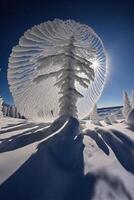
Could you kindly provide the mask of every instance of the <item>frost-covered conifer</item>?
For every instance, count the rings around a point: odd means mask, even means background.
[[[125,119],[126,119],[128,115],[132,108],[131,107],[130,101],[128,95],[126,91],[124,91],[123,94],[123,108],[122,112]]]
[[[17,118],[17,115],[16,108],[13,104],[10,109],[11,111],[11,117],[16,118]]]
[[[109,125],[113,124],[112,123],[109,117],[110,116],[108,116],[104,118],[104,122]]]
[[[132,97],[131,106],[133,110],[134,107],[134,88],[132,91]]]
[[[34,79],[34,82],[37,83],[41,82],[42,80],[47,79],[50,77],[57,77],[57,81],[54,86],[58,86],[60,89],[60,94],[61,96],[59,100],[59,105],[60,109],[59,113],[60,117],[62,115],[77,117],[77,106],[76,108],[77,99],[83,97],[83,95],[76,88],[76,82],[85,88],[89,88],[88,87],[91,81],[94,81],[95,76],[94,71],[92,67],[89,67],[93,64],[91,62],[77,55],[77,52],[83,47],[75,47],[75,40],[73,36],[72,36],[66,45],[65,43],[63,47],[62,53],[58,53],[57,55],[52,55],[47,58],[49,61],[49,59],[53,61],[54,63],[59,64],[62,66],[59,70],[46,74],[38,76]],[[88,51],[90,51],[90,56],[93,57],[95,53],[94,49],[88,47]],[[80,76],[82,72],[83,76]],[[62,64],[61,62],[62,59]]]
[[[111,123],[117,123],[117,121],[116,114],[113,113],[109,115],[109,120],[110,118]]]
[[[6,105],[3,105],[3,114],[5,118],[7,115],[7,109],[8,109]]]
[[[3,106],[6,108],[3,109],[5,114],[7,114],[5,115],[11,117],[16,118],[21,118],[20,114],[18,113],[17,108],[13,105],[9,106]]]
[[[127,118],[126,121],[129,126],[134,130],[134,107],[129,113]]]
[[[100,123],[100,118],[97,111],[97,105],[95,104],[91,113],[90,114],[90,119],[91,119],[93,124],[99,125]]]
[[[55,20],[42,23],[26,31],[19,41],[18,45],[14,47],[10,56],[9,61],[8,75],[9,87],[14,99],[15,104],[20,113],[30,119],[42,121],[44,119],[48,121],[52,120],[60,115],[77,116],[77,115],[81,118],[87,115],[87,105],[91,108],[98,99],[103,89],[106,80],[107,70],[105,49],[101,40],[95,32],[87,25],[78,23],[73,20],[64,20],[55,19]],[[88,95],[88,101],[81,97]],[[43,112],[39,111],[43,110]]]
[[[0,118],[4,117],[3,116],[3,111],[2,110],[3,106],[2,103],[3,105],[3,100],[1,96],[0,99]]]
[[[11,117],[10,116],[10,106],[7,106],[7,116]]]

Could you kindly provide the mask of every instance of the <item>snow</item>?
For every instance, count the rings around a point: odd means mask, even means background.
[[[91,200],[109,200],[116,199],[133,200],[134,198],[134,132],[128,124],[119,120],[111,125],[106,124],[104,121],[101,121],[101,126],[92,124],[90,120],[83,120],[81,123],[83,127],[82,134],[78,123],[75,119],[63,116],[52,124],[44,123],[33,123],[35,122],[20,119],[8,118],[4,118],[0,121],[1,125],[0,136],[0,181],[1,185],[0,190],[0,196],[6,200],[11,199],[18,200],[41,200],[45,199],[52,200],[72,200],[76,199]]]

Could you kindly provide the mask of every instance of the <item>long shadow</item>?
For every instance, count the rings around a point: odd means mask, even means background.
[[[13,124],[8,124],[8,125],[1,128],[1,129],[10,128],[11,128],[17,125],[17,126],[23,124],[27,123],[24,121],[19,123]]]
[[[123,133],[119,131],[114,129],[110,129],[111,132],[117,137],[126,145],[130,148],[132,148],[130,147],[134,148],[134,140],[129,137]]]
[[[39,132],[40,133],[42,133],[38,131],[39,127],[35,127],[37,128],[33,128],[32,130],[24,131],[22,133],[12,136],[8,138],[1,139],[0,142],[1,140],[0,147],[0,153],[11,151],[25,146],[34,142],[35,140],[36,142],[36,139],[31,137],[36,135],[35,134]],[[38,139],[39,141],[39,136]]]
[[[0,153],[11,151],[16,149],[21,148],[25,146],[41,140],[48,136],[51,132],[50,129],[51,131],[50,127],[49,129],[45,127],[45,124],[40,124],[42,125],[38,124],[40,125],[38,126],[34,128],[34,126],[31,130],[23,131],[22,133],[12,136],[8,138],[2,139],[0,141],[1,141],[0,146]],[[40,129],[42,129],[43,127],[43,130],[40,131]],[[29,126],[28,126],[29,128],[31,127]]]
[[[127,126],[126,128],[132,131],[134,131],[134,127],[130,126]]]
[[[48,130],[49,134],[54,132],[57,129],[59,133],[42,142],[38,145],[37,152],[30,157],[18,170],[1,185],[0,190],[0,195],[1,199],[10,200],[50,200],[91,200],[95,195],[97,184],[100,180],[109,186],[109,190],[118,196],[119,194],[123,194],[128,200],[132,200],[131,196],[120,179],[111,176],[104,171],[100,171],[96,173],[90,173],[84,176],[84,168],[83,151],[84,147],[83,140],[83,135],[78,133],[79,125],[77,120],[73,118],[70,118],[65,126],[59,131],[59,126],[63,125],[64,120],[59,121],[55,121],[52,125]]]
[[[94,140],[100,149],[107,155],[109,155],[109,149],[106,144],[102,139],[97,132],[92,130],[89,130],[85,133],[87,134],[83,134],[89,136],[90,138]]]
[[[24,147],[25,146],[41,140],[47,137],[55,132],[60,129],[63,124],[65,123],[66,119],[67,118],[62,117],[57,123],[57,119],[53,124],[47,123],[41,123],[40,122],[39,127],[33,127],[32,124],[27,124],[27,126],[22,126],[19,130],[23,130],[24,127],[27,128],[33,128],[32,130],[23,131],[22,133],[12,136],[8,138],[2,139],[0,141],[1,141],[0,146],[0,153],[2,153],[14,150],[20,148]],[[45,126],[50,125],[49,127],[50,128],[46,128],[45,127]],[[39,129],[44,127],[44,128],[44,129],[40,131]],[[13,129],[16,130],[16,128]]]
[[[16,125],[15,123],[13,128],[10,128],[6,130],[2,130],[0,133],[2,134],[10,132],[17,131],[19,130],[20,131],[26,128],[31,128],[37,126],[37,124],[33,123],[28,124],[26,123],[20,126],[15,127]]]
[[[123,133],[116,130],[107,131],[103,129],[98,128],[97,131],[101,135],[103,139],[109,146],[113,151],[116,157],[123,167],[128,171],[134,174],[134,141],[127,136],[123,134]]]

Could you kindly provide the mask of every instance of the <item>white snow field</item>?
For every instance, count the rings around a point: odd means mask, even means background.
[[[117,122],[111,125],[107,125],[104,121],[101,122],[101,126],[94,126],[88,119],[82,122],[83,129],[82,134],[80,134],[78,121],[74,118],[68,119],[61,117],[51,125],[43,123],[37,124],[26,120],[9,118],[4,118],[0,121],[1,125],[0,134],[0,200],[85,200],[134,200],[134,129],[128,126],[125,122],[117,120]]]

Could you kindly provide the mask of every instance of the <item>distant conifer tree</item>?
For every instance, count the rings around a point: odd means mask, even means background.
[[[129,116],[128,115],[132,108],[131,107],[130,101],[128,95],[126,91],[124,91],[123,94],[123,108],[122,112],[125,119]]]

